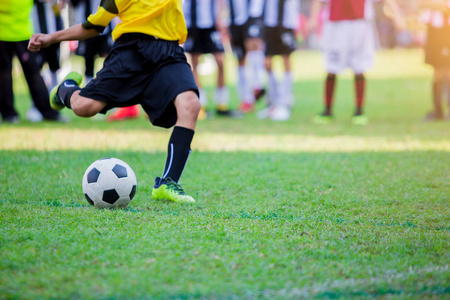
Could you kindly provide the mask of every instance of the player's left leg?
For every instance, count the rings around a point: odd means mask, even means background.
[[[355,74],[354,80],[355,86],[355,97],[356,107],[354,115],[352,119],[353,124],[358,125],[367,125],[368,123],[368,117],[364,114],[363,109],[364,102],[365,98],[365,84],[366,82],[365,77],[363,73],[359,73],[361,74]]]
[[[450,120],[450,68],[445,68],[445,87],[445,91],[447,98],[447,109],[448,113],[447,115],[447,119]]]
[[[81,117],[92,117],[101,111],[106,105],[106,103],[79,95],[81,89],[79,85],[82,83],[82,77],[79,73],[71,72],[63,80],[60,85],[54,87],[50,94],[50,103],[52,107],[57,110],[60,110],[65,107],[72,109],[75,114]]]
[[[187,91],[178,95],[174,102],[177,112],[177,121],[169,141],[167,158],[165,167],[161,178],[157,177],[155,181],[155,185],[152,192],[152,197],[156,200],[164,199],[178,202],[191,203],[196,201],[192,197],[186,194],[178,182],[185,167],[191,151],[190,145],[193,138],[198,115],[201,108],[198,98],[195,92],[191,91]]]
[[[294,100],[293,93],[293,82],[291,73],[290,54],[281,54],[284,65],[284,77],[282,81],[279,85],[279,97],[277,102],[272,113],[271,118],[274,121],[287,121],[290,117],[291,113],[291,109],[293,105]]]
[[[264,63],[268,76],[268,90],[267,103],[267,107],[263,109],[258,112],[258,118],[262,119],[269,118],[273,110],[273,108],[276,104],[278,100],[279,96],[278,84],[277,79],[273,71],[272,66],[272,61],[273,55],[266,54]]]
[[[443,107],[442,103],[442,99],[443,89],[445,81],[445,76],[446,74],[445,69],[435,67],[434,70],[433,83],[432,87],[433,111],[429,113],[429,114],[425,116],[425,121],[433,121],[442,120],[444,117]]]
[[[226,117],[239,118],[243,115],[238,111],[230,110],[229,105],[229,91],[225,84],[224,58],[223,52],[214,52],[213,55],[215,59],[218,68],[217,81],[217,85],[215,93],[215,97],[216,111],[217,115]]]

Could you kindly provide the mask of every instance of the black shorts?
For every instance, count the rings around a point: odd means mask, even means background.
[[[224,48],[221,35],[219,31],[214,28],[201,29],[197,28],[192,28],[188,30],[188,36],[186,41],[184,45],[184,49],[189,53],[199,54],[216,53],[224,52]]]
[[[176,110],[173,101],[180,93],[191,90],[199,94],[190,66],[187,62],[184,51],[176,41],[164,41],[145,34],[123,34],[115,43],[110,53],[104,62],[103,68],[98,72],[96,77],[80,92],[81,96],[105,102],[106,106],[101,113],[115,107],[123,107],[140,104],[148,115],[153,125],[168,128],[172,127],[176,123],[177,117]]]
[[[247,37],[245,38],[258,38],[263,39],[264,37],[264,24],[262,18],[254,18],[250,17],[247,21],[245,25],[246,27],[246,33]]]
[[[295,50],[297,46],[294,31],[295,30],[282,27],[265,27],[265,32],[266,54],[267,56],[282,55],[287,55],[291,53]]]
[[[446,27],[439,28],[429,27],[427,33],[427,41],[425,47],[425,62],[431,65],[436,68],[450,68],[450,26],[444,26]]]
[[[50,70],[50,71],[55,72],[59,70],[60,68],[60,43],[56,43],[58,44],[53,44],[46,48],[42,48],[40,52],[41,53],[41,57],[40,61],[37,61],[41,69],[43,65],[46,61]]]
[[[262,40],[263,34],[263,24],[261,19],[251,18],[243,25],[231,25],[230,27],[231,41],[231,45],[234,53],[237,57],[239,59],[243,58],[246,54],[245,41],[252,38],[261,38]]]
[[[233,52],[237,57],[239,59],[245,57],[246,53],[245,43],[246,35],[246,26],[244,25],[231,25],[229,29],[230,30],[231,40],[231,44]]]

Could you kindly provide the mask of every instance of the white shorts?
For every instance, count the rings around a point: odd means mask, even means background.
[[[322,49],[324,53],[325,67],[328,73],[338,74],[348,68],[352,69],[356,74],[360,74],[372,67],[374,59],[375,49],[374,29],[371,22],[367,20],[345,20],[347,21],[326,22],[324,26],[324,32]]]

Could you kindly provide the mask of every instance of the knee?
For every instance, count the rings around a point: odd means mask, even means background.
[[[71,108],[74,113],[78,116],[80,117],[84,117],[88,118],[93,116],[97,114],[101,109],[102,108],[97,107],[96,103],[93,100],[84,98],[76,95],[74,95],[71,99]]]
[[[200,111],[201,107],[198,97],[196,93],[192,91],[191,91],[184,93],[177,98],[176,103],[177,110],[179,115],[184,116],[190,118],[196,119]]]

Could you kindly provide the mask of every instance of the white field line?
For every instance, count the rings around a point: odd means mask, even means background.
[[[218,152],[223,151],[227,152],[240,151],[263,152],[286,152],[290,153],[305,152],[390,152],[413,151],[439,151],[450,152],[450,139],[443,138],[439,140],[423,139],[407,136],[401,138],[379,137],[338,136],[326,137],[307,135],[281,135],[210,133],[204,133],[200,132],[195,135],[192,147],[193,151]],[[107,130],[37,129],[22,128],[0,129],[0,150],[37,150],[41,151],[64,150],[103,150],[108,149],[151,152],[166,151],[171,131],[156,131],[134,130],[127,131]]]

